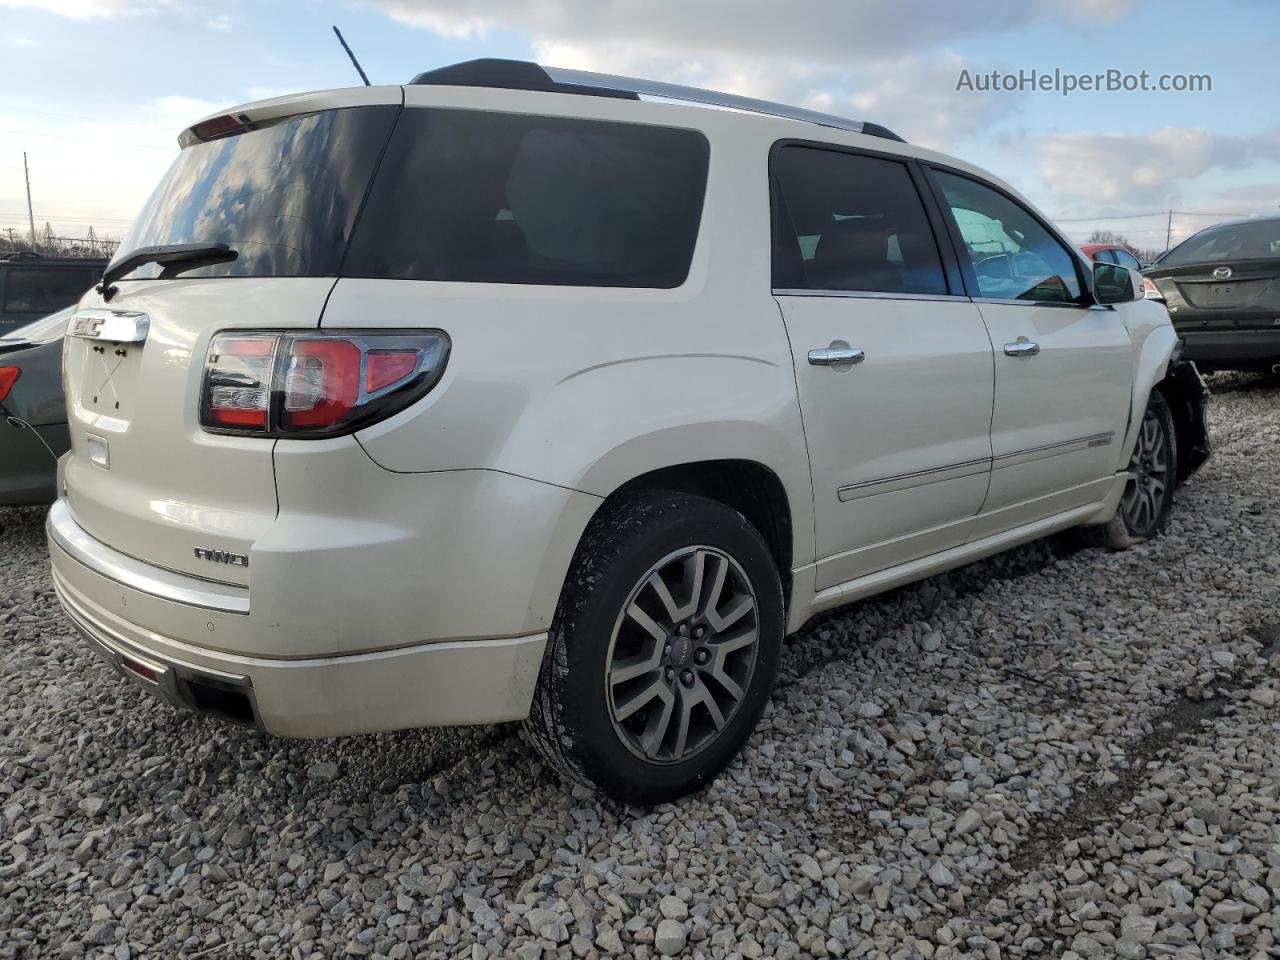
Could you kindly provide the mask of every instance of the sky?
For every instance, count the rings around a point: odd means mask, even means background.
[[[455,0],[0,0],[0,56],[8,80],[0,90],[0,228],[27,229],[22,151],[27,151],[37,230],[49,222],[58,236],[110,235],[119,239],[177,153],[176,136],[189,123],[224,107],[286,93],[355,85],[359,80],[329,27],[339,25],[374,83],[399,83],[426,69],[478,57],[504,57],[672,81],[797,104],[886,125],[907,139],[978,164],[1011,183],[1080,241],[1096,229],[1117,230],[1142,249],[1164,249],[1171,209],[1173,241],[1225,217],[1280,210],[1280,115],[1273,104],[1280,85],[1280,3],[1263,0],[988,0],[980,4],[910,0]],[[1212,90],[1127,92],[956,89],[994,71],[1089,74],[1111,70],[1129,74],[1209,76]]]

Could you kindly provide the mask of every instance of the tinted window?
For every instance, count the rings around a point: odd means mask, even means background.
[[[1114,251],[1108,249],[1104,249],[1097,252],[1092,259],[1096,262],[1113,263],[1117,262],[1115,258]]]
[[[1194,235],[1173,249],[1159,261],[1159,267],[1176,266],[1185,264],[1250,259],[1280,258],[1280,221],[1269,220],[1244,223],[1227,224],[1209,228]]]
[[[953,215],[972,264],[980,296],[1003,299],[1017,299],[1044,302],[1072,302],[1079,298],[1081,291],[1074,257],[1028,210],[997,191],[964,177],[935,170],[935,175]]]
[[[938,250],[921,201],[906,166],[899,162],[816,148],[789,145],[776,152],[772,170],[774,204],[773,286],[781,288],[945,295],[947,288]]]
[[[378,106],[334,110],[297,116],[252,131],[184,148],[149,200],[117,253],[117,260],[145,245],[224,242],[239,253],[234,261],[182,269],[183,276],[336,276],[379,153],[399,108]],[[159,276],[162,268],[148,264],[130,273],[130,279]]]
[[[1141,270],[1141,265],[1137,258],[1126,250],[1114,250],[1112,251],[1115,262],[1120,265],[1133,270]]]
[[[697,235],[707,174],[708,143],[700,133],[645,125],[475,111],[411,108],[401,115],[344,268],[344,275],[423,280],[670,288],[680,285],[687,275]]]
[[[102,269],[72,267],[66,268],[26,266],[9,268],[5,271],[3,313],[48,314],[75,303],[100,277]]]

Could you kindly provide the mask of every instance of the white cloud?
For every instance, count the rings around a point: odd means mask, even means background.
[[[1026,98],[1022,93],[992,96],[955,91],[955,82],[962,69],[972,69],[972,65],[956,53],[945,53],[905,57],[892,63],[879,65],[874,81],[847,97],[855,115],[884,123],[911,142],[934,149],[947,150],[958,140],[988,128],[1002,118],[1019,108]],[[835,113],[850,112],[837,109],[831,104]]]
[[[425,27],[445,36],[466,37],[481,35],[495,28],[525,30],[537,40],[571,43],[626,43],[672,51],[705,51],[844,66],[859,57],[884,57],[954,42],[963,37],[999,33],[1047,18],[1081,25],[1123,16],[1138,2],[1130,0],[986,0],[979,16],[968,3],[939,4],[934,0],[813,0],[801,6],[769,0],[520,0],[490,0],[479,9],[471,0],[372,0],[375,5],[400,22]]]
[[[991,97],[955,92],[956,77],[970,63],[944,49],[972,35],[1004,33],[1044,19],[1082,26],[1126,14],[1138,0],[988,0],[978,18],[966,4],[940,5],[934,0],[812,0],[801,8],[774,0],[554,0],[491,0],[482,7],[460,0],[372,0],[392,18],[452,37],[480,37],[497,28],[527,32],[536,61],[554,66],[647,77],[784,102],[878,122],[923,145],[947,150],[965,135],[1019,109],[1025,98],[1018,96]]]
[[[986,96],[957,92],[954,85],[961,69],[971,65],[960,55],[945,51],[928,55],[912,55],[862,62],[855,77],[829,67],[747,55],[706,54],[702,56],[657,53],[648,48],[618,43],[588,45],[545,40],[533,42],[536,61],[561,67],[649,77],[770,100],[802,105],[811,109],[877,122],[890,128],[915,144],[945,151],[970,132],[981,129],[1018,109],[1025,97],[1018,95]]]
[[[1214,199],[1219,202],[1224,210],[1250,213],[1266,211],[1273,212],[1280,208],[1280,181],[1243,184],[1222,190],[1217,193]]]
[[[134,15],[153,11],[157,4],[142,3],[137,0],[0,0],[0,7],[16,8],[23,7],[44,10],[69,19],[84,20]]]
[[[1071,133],[1046,135],[1030,140],[1042,177],[1059,200],[1073,204],[1169,204],[1179,202],[1188,183],[1216,169],[1238,170],[1266,161],[1280,162],[1280,131],[1253,137],[1222,136],[1203,129],[1170,127],[1146,134],[1115,134]]]

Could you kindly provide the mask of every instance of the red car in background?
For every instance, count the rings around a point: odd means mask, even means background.
[[[1129,248],[1121,244],[1107,243],[1081,244],[1080,249],[1090,260],[1115,263],[1141,273],[1143,268],[1141,263]],[[1146,298],[1163,301],[1164,297],[1150,280],[1144,277],[1144,294]]]
[[[1128,247],[1119,244],[1109,243],[1092,243],[1080,245],[1080,249],[1090,260],[1095,261],[1115,263],[1136,271],[1141,271],[1141,263]]]

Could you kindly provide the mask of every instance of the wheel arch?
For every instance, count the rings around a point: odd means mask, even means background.
[[[1171,409],[1177,434],[1178,446],[1178,482],[1186,480],[1209,458],[1211,448],[1205,417],[1208,391],[1193,363],[1179,359],[1182,344],[1171,326],[1160,326],[1143,340],[1137,364],[1130,414],[1117,470],[1125,469],[1137,438],[1137,432],[1153,391],[1159,390]]]
[[[1136,443],[1139,430],[1152,392],[1167,375],[1179,342],[1171,324],[1165,323],[1154,327],[1141,340],[1134,368],[1133,386],[1123,442],[1119,448],[1115,468],[1118,472],[1126,470]]]
[[[775,562],[783,588],[784,603],[789,609],[792,595],[792,570],[797,564],[797,550],[804,551],[813,538],[811,503],[796,497],[776,470],[762,462],[746,457],[718,457],[670,463],[646,470],[617,483],[599,505],[591,519],[593,523],[630,495],[641,491],[666,490],[703,496],[723,504],[741,513],[763,537]]]

